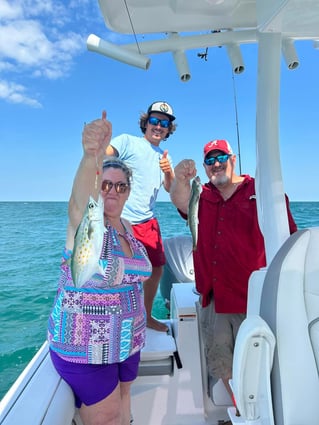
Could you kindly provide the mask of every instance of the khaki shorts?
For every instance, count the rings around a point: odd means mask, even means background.
[[[227,380],[231,378],[232,374],[233,352],[234,350],[235,341],[239,328],[246,316],[245,314],[229,314],[215,313],[212,302],[209,306],[202,309],[204,311],[202,323],[204,327],[204,340],[208,371],[210,375],[217,379],[221,378],[222,379]]]

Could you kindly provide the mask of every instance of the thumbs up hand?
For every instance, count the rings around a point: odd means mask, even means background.
[[[171,165],[168,158],[168,150],[165,150],[163,153],[162,157],[159,162],[160,167],[163,172],[166,173],[171,173],[172,171]]]

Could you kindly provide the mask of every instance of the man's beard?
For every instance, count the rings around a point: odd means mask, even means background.
[[[220,175],[216,176],[212,176],[211,181],[216,187],[221,186],[223,186],[229,183],[230,181],[230,180],[229,176],[225,175],[219,176]]]

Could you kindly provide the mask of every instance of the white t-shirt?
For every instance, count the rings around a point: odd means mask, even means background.
[[[159,190],[164,180],[164,173],[160,170],[159,161],[162,157],[164,151],[159,147],[153,145],[143,137],[138,137],[127,134],[123,134],[112,139],[111,144],[118,152],[120,160],[121,158],[131,170],[133,175],[130,195],[124,207],[122,216],[133,224],[144,222],[154,217],[154,209]],[[171,166],[173,167],[171,158],[168,156]]]

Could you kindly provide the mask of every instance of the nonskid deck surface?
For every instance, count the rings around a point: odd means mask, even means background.
[[[208,395],[208,379],[198,318],[198,295],[194,290],[194,282],[191,283],[173,284],[171,304],[170,332],[175,339],[177,356],[172,353],[166,353],[173,356],[173,371],[171,375],[147,376],[140,376],[132,386],[132,412],[135,424],[156,425],[217,425],[219,421],[229,421],[227,410],[231,401],[223,385],[220,380],[214,385],[215,397],[219,404],[214,404]],[[151,336],[165,339],[165,333],[159,337],[157,331]],[[150,333],[148,329],[146,340],[150,341]],[[167,335],[168,340],[171,335]],[[159,345],[163,345],[162,341]]]

